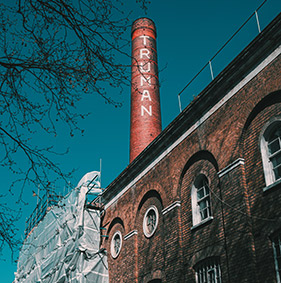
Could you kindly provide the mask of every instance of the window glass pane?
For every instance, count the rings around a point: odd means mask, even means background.
[[[279,149],[280,151],[280,143],[279,139],[275,139],[275,140],[268,144],[269,153],[272,154],[278,151]]]
[[[281,165],[281,153],[279,154],[278,154],[275,156],[271,158],[272,164],[273,164],[273,168],[278,167],[276,166]]]
[[[120,236],[118,235],[117,234],[114,240],[114,245],[115,253],[118,254],[120,249],[121,243]]]
[[[205,210],[201,210],[200,212],[201,220],[203,220],[207,218],[208,217],[207,210],[206,208]]]
[[[281,178],[281,163],[280,166],[274,169],[275,179],[277,180]]]
[[[269,143],[273,141],[279,137],[280,139],[281,135],[281,125],[279,122],[275,127],[275,128],[272,132],[268,137],[268,141]]]
[[[151,232],[153,231],[156,224],[156,216],[154,211],[152,210],[150,210],[147,216],[147,228],[149,233],[153,233]]]
[[[199,188],[197,191],[197,196],[198,200],[199,200],[204,197],[205,193],[204,195],[204,191],[203,188]]]
[[[207,207],[206,201],[204,200],[200,202],[199,201],[200,210],[202,210]]]

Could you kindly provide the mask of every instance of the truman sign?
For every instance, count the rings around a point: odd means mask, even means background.
[[[156,32],[154,23],[150,20],[146,18],[142,18],[135,21],[132,28],[132,70],[131,93],[131,130],[130,153],[131,162],[161,131],[161,121],[160,106],[159,91],[158,70],[156,44]]]

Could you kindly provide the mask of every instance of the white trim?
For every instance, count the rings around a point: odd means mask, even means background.
[[[250,73],[238,84],[231,90],[211,109],[200,119],[192,126],[179,138],[170,146],[157,158],[149,165],[133,180],[120,192],[105,205],[105,210],[109,207],[114,203],[127,191],[138,181],[148,172],[161,160],[169,153],[188,136],[196,129],[205,121],[225,103],[235,94],[251,80],[280,54],[281,54],[281,45],[274,51],[262,62]]]
[[[274,173],[273,164],[270,157],[268,146],[268,137],[272,131],[273,129],[278,128],[281,124],[281,120],[280,116],[277,116],[273,117],[266,123],[261,131],[260,140],[260,152],[261,152],[263,168],[265,181],[267,188],[266,190],[271,187],[269,186],[277,181],[281,179],[280,178],[276,180],[276,177]]]
[[[239,158],[233,162],[217,173],[219,178],[220,178],[225,175],[227,174],[235,168],[240,165],[244,165],[245,164],[245,160],[243,158]]]
[[[124,240],[126,240],[133,236],[133,235],[137,235],[138,233],[138,231],[136,230],[132,230],[132,231],[128,233],[128,234],[124,236]]]
[[[172,210],[177,207],[180,207],[181,206],[181,202],[179,201],[175,201],[175,202],[171,204],[162,210],[162,214],[164,215],[171,211]]]
[[[212,216],[208,216],[210,217],[206,218],[200,222],[196,224],[191,227],[191,230],[193,230],[205,224],[206,223],[207,223],[214,219],[214,217]]]
[[[263,187],[263,192],[266,192],[271,189],[275,187],[281,183],[281,179],[278,180],[273,183],[269,185],[264,188]]]

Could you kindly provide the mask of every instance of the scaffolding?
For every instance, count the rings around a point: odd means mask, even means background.
[[[94,171],[87,174],[82,178],[77,187],[70,192],[61,200],[49,198],[54,201],[44,205],[39,203],[29,219],[28,226],[26,230],[26,238],[20,252],[17,271],[15,274],[15,283],[52,282],[71,282],[76,283],[95,282],[108,283],[108,268],[106,251],[100,248],[100,217],[101,211],[88,204],[88,198],[94,199],[103,191],[100,189],[99,172]],[[35,225],[33,228],[31,222]]]
[[[28,235],[37,224],[43,219],[47,212],[49,210],[55,205],[57,205],[59,201],[64,197],[60,195],[58,195],[52,190],[47,190],[47,191],[41,199],[38,195],[36,195],[39,199],[39,201],[36,206],[36,207],[29,217],[26,221],[25,225],[25,229],[24,233],[25,237],[25,239]]]

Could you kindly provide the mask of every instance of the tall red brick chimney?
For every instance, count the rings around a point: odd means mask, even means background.
[[[156,41],[156,28],[154,23],[151,19],[145,18],[139,18],[132,24],[132,66],[131,89],[131,117],[130,140],[130,163],[161,133],[161,122],[159,87]]]

